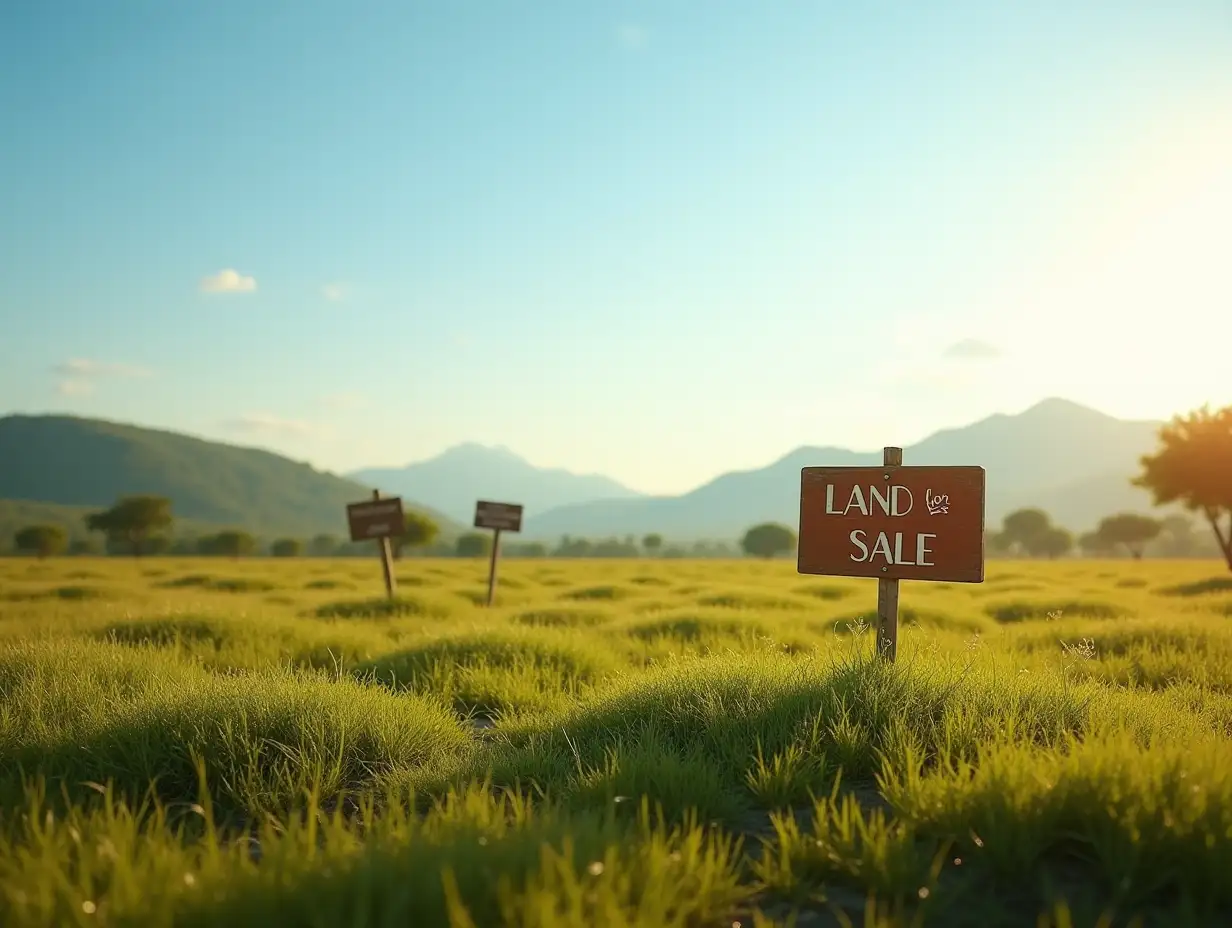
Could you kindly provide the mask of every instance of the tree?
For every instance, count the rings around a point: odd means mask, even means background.
[[[1160,447],[1155,454],[1141,457],[1142,473],[1132,481],[1134,485],[1150,490],[1156,506],[1179,502],[1188,510],[1202,514],[1210,525],[1228,566],[1232,571],[1232,406],[1213,412],[1206,406],[1187,415],[1175,417],[1159,430]]]
[[[97,544],[91,539],[83,539],[79,538],[74,540],[69,544],[68,553],[71,556],[87,556],[100,554],[100,550]]]
[[[1052,527],[1033,540],[1032,555],[1039,555],[1054,559],[1068,554],[1074,546],[1074,539],[1071,533],[1062,527]]]
[[[1149,517],[1132,513],[1124,513],[1104,518],[1095,531],[1110,549],[1123,544],[1135,559],[1141,559],[1145,545],[1158,536],[1161,530],[1161,522]]]
[[[170,527],[173,521],[171,501],[163,497],[143,495],[121,497],[110,509],[86,516],[86,525],[89,531],[104,533],[112,547],[126,549],[137,558],[151,547],[155,534]]]
[[[313,538],[309,544],[309,555],[316,557],[328,557],[333,556],[337,553],[339,546],[339,541],[335,536],[328,534],[319,534]]]
[[[487,555],[491,552],[493,542],[491,536],[484,533],[471,532],[460,535],[456,543],[456,554],[460,557],[479,557]]]
[[[297,557],[301,555],[303,550],[303,545],[300,540],[292,538],[282,538],[274,541],[271,546],[271,554],[275,557]]]
[[[391,539],[391,546],[395,557],[401,557],[402,547],[413,548],[421,548],[431,545],[439,535],[439,525],[424,514],[413,511],[404,512],[404,530],[402,535]]]
[[[1002,531],[996,538],[996,547],[1007,552],[1016,549],[1024,553],[1033,554],[1039,553],[1040,540],[1052,529],[1051,519],[1043,510],[1032,508],[1027,508],[1012,512],[1003,518]]]
[[[1194,535],[1194,524],[1188,516],[1175,514],[1162,519],[1158,551],[1162,556],[1183,558],[1193,556],[1198,546],[1198,541]]]
[[[797,542],[796,534],[789,527],[776,523],[764,523],[748,529],[741,542],[741,547],[746,555],[770,558],[787,553],[795,549]]]
[[[25,527],[14,534],[14,548],[19,552],[35,554],[40,560],[63,553],[67,545],[67,534],[61,526],[40,524]]]
[[[1110,547],[1106,540],[1096,531],[1091,531],[1080,536],[1077,543],[1085,555],[1092,556],[1101,555],[1110,553]]]
[[[663,539],[661,535],[657,533],[649,533],[642,540],[642,546],[645,551],[652,556],[662,547]]]
[[[238,530],[224,530],[212,536],[208,536],[202,539],[199,544],[199,549],[202,554],[231,557],[236,558],[253,554],[257,549],[257,540],[249,533]]]

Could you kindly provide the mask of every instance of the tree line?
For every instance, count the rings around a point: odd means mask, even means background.
[[[1156,505],[1176,504],[1208,521],[1217,549],[1232,570],[1232,407],[1214,412],[1205,407],[1185,416],[1178,416],[1161,428],[1159,450],[1140,459],[1141,472],[1131,483],[1149,491]],[[1069,556],[1076,548],[1089,557],[1127,554],[1137,560],[1150,550],[1163,556],[1188,557],[1203,553],[1192,519],[1178,513],[1159,520],[1139,513],[1119,513],[1103,519],[1093,530],[1077,536],[1057,524],[1041,509],[1026,507],[1004,517],[1000,531],[986,534],[986,547],[994,554],[1049,558]],[[226,530],[198,539],[171,539],[172,501],[160,496],[135,495],[119,498],[111,508],[86,516],[87,531],[104,536],[106,553],[133,555],[161,554],[245,557],[264,553],[259,539],[243,530]],[[564,535],[554,547],[538,542],[510,542],[503,545],[504,554],[514,557],[544,557],[733,556],[737,551],[726,541],[668,545],[661,534],[595,541]],[[488,533],[466,532],[449,541],[442,540],[439,526],[421,512],[406,512],[402,535],[391,540],[395,555],[479,557],[489,554],[493,538]],[[276,557],[357,555],[373,553],[373,542],[347,543],[327,534],[308,539],[278,538],[268,546],[268,554]],[[45,558],[65,553],[95,553],[78,542],[71,546],[66,530],[56,525],[30,525],[18,531],[13,538],[15,550]],[[796,550],[796,532],[776,522],[751,526],[737,544],[741,554],[774,558]]]

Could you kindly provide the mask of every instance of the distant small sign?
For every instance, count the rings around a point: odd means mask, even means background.
[[[347,506],[347,517],[351,540],[355,542],[383,538],[401,537],[405,530],[405,523],[402,502],[398,496],[354,503]]]
[[[522,522],[523,506],[519,504],[504,503],[481,500],[477,502],[474,520],[474,527],[501,531],[520,532]]]
[[[880,467],[807,467],[802,469],[798,573],[870,578],[980,583],[984,577],[985,468],[974,466],[886,466]]]

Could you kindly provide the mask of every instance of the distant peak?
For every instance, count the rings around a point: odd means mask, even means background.
[[[1025,416],[1052,415],[1071,415],[1102,416],[1105,415],[1091,408],[1069,400],[1057,397],[1049,397],[1040,401],[1023,411],[1020,415]]]
[[[520,460],[518,455],[504,445],[488,446],[475,442],[464,442],[446,449],[438,457],[498,457],[506,459]]]

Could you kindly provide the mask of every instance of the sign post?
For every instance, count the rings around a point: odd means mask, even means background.
[[[801,472],[800,523],[797,570],[802,574],[876,578],[878,582],[877,651],[882,658],[893,663],[897,653],[899,580],[983,583],[984,546],[985,470],[977,466],[902,466],[902,448],[885,447],[882,467],[804,467]]]
[[[501,531],[521,532],[523,505],[479,500],[477,503],[473,527],[491,529],[494,533],[490,559],[488,583],[487,606],[493,606],[497,578]]]
[[[387,597],[392,599],[396,591],[396,578],[393,570],[390,538],[402,535],[405,531],[405,522],[401,499],[397,497],[382,499],[379,490],[373,489],[371,500],[347,505],[348,524],[351,541],[377,540],[382,566],[384,583]]]

